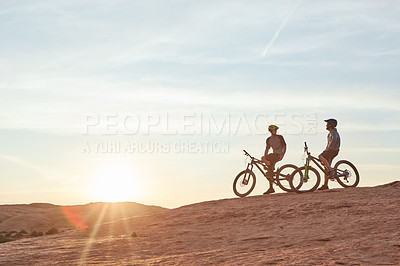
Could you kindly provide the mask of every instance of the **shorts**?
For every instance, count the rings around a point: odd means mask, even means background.
[[[333,159],[338,155],[339,151],[340,150],[326,150],[324,151],[320,154],[320,155],[326,159],[329,163],[330,164],[331,164]]]
[[[268,168],[274,169],[275,164],[279,161],[279,158],[281,155],[277,153],[271,153],[264,157],[266,160],[270,162],[270,167]]]

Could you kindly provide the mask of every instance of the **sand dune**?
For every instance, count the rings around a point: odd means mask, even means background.
[[[47,265],[59,264],[66,265],[82,264],[131,265],[173,264],[188,265],[220,264],[229,265],[261,265],[276,264],[319,265],[350,264],[373,265],[400,265],[400,181],[385,185],[368,188],[355,188],[320,191],[302,195],[292,193],[229,199],[198,203],[146,216],[126,218],[118,221],[105,222],[98,226],[93,226],[90,233],[74,230],[51,236],[18,240],[0,245],[0,265],[38,264]],[[134,231],[138,237],[130,237]]]

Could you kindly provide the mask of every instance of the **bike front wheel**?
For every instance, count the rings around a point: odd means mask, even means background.
[[[250,170],[248,169],[239,173],[234,180],[233,185],[233,190],[235,194],[239,197],[244,197],[250,194],[253,190],[255,186],[256,182],[256,177],[254,173]]]
[[[287,192],[291,192],[293,191],[290,185],[290,179],[292,178],[292,174],[296,169],[297,171],[298,167],[292,164],[286,164],[279,168],[276,174],[276,178],[278,186],[283,190]]]
[[[298,193],[302,193],[315,191],[318,187],[320,183],[320,175],[318,171],[316,169],[309,166],[307,168],[307,172],[305,167],[304,166],[299,168],[293,172],[290,184],[292,190]]]
[[[359,178],[359,173],[357,169],[351,162],[344,160],[340,160],[335,164],[334,168],[336,171],[335,177],[339,184],[344,187],[355,187],[358,185],[360,177]]]

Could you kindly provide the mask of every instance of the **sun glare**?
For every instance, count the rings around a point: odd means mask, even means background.
[[[102,168],[94,175],[93,180],[91,185],[91,189],[96,200],[109,202],[134,201],[138,195],[139,191],[139,181],[133,170],[129,167],[119,164],[112,164]]]

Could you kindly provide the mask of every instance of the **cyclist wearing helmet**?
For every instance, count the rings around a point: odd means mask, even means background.
[[[330,174],[332,171],[330,164],[331,165],[333,159],[338,155],[340,147],[340,138],[339,133],[338,133],[336,128],[337,124],[337,120],[333,119],[326,119],[328,120],[323,120],[328,123],[326,124],[326,128],[329,132],[327,139],[328,143],[326,148],[319,156],[320,161],[329,172]],[[330,176],[326,175],[325,174],[325,179],[324,183],[319,189],[319,190],[323,190],[328,189],[328,181]]]
[[[275,125],[271,125],[267,128],[271,134],[271,136],[267,138],[266,143],[266,147],[264,155],[261,159],[263,163],[264,163],[268,166],[267,171],[267,176],[272,176],[273,171],[275,167],[275,164],[283,158],[286,152],[286,143],[282,135],[277,135],[277,130],[279,127]],[[269,180],[269,188],[264,194],[274,193],[273,184],[272,180]],[[271,147],[273,152],[269,154],[267,153]]]

